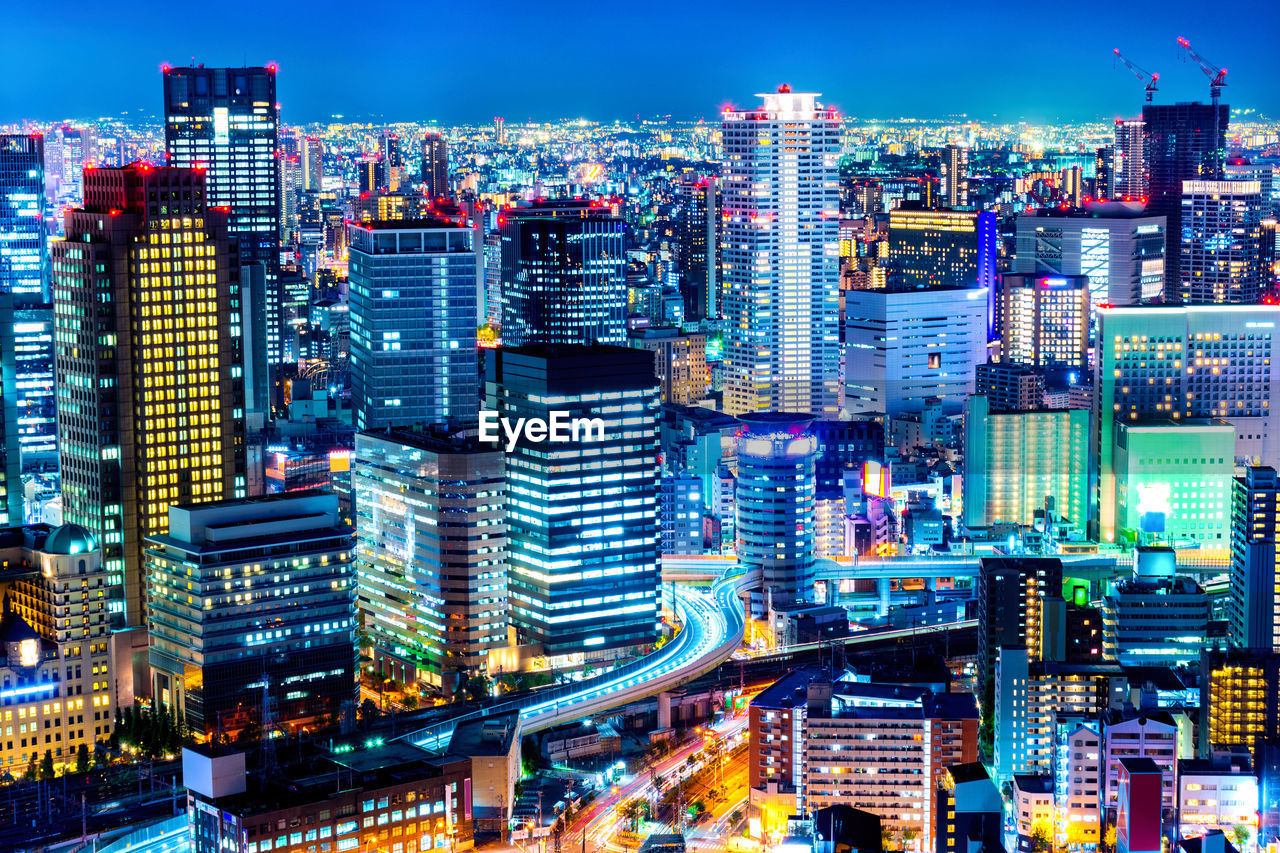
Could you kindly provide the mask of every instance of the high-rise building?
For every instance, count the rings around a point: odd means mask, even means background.
[[[888,231],[888,272],[890,284],[904,289],[945,287],[993,289],[997,287],[998,235],[996,216],[991,212],[915,209],[902,207],[890,211]]]
[[[22,135],[0,135],[0,292],[13,294],[16,307],[48,304],[49,298],[48,269],[45,259],[47,236],[45,193],[44,138],[39,134]]]
[[[494,350],[486,364],[486,409],[514,425],[520,418],[535,419],[547,427],[532,433],[526,428],[506,455],[508,543],[508,612],[521,643],[539,643],[553,668],[580,667],[585,663],[607,661],[653,643],[657,629],[659,572],[658,467],[659,392],[651,352],[626,348],[542,345]]]
[[[1232,560],[1228,609],[1228,638],[1233,647],[1280,651],[1280,554],[1276,549],[1280,536],[1280,479],[1273,467],[1246,466],[1242,477],[1235,478],[1232,511]]]
[[[380,139],[380,154],[386,170],[386,187],[391,193],[399,190],[404,170],[404,166],[399,136],[395,132],[384,131]]]
[[[1235,426],[1235,459],[1274,465],[1280,431],[1272,429],[1271,391],[1280,383],[1280,368],[1274,350],[1272,326],[1280,323],[1280,306],[1157,306],[1098,309],[1094,378],[1096,447],[1100,475],[1097,516],[1103,541],[1112,541],[1116,531],[1114,447],[1117,421],[1138,422],[1154,417],[1179,421],[1219,418]]]
[[[452,196],[449,180],[449,160],[447,140],[439,134],[428,134],[423,137],[421,145],[421,161],[420,176],[424,185],[423,192],[426,197],[432,199],[448,198]]]
[[[1115,150],[1113,146],[1103,146],[1095,149],[1093,189],[1093,196],[1110,198],[1114,195],[1115,185],[1114,167],[1115,159]]]
[[[684,405],[693,405],[707,396],[709,380],[706,358],[706,335],[701,333],[685,333],[674,327],[644,327],[632,331],[628,342],[634,347],[655,353],[655,368],[661,385],[663,402]]]
[[[1090,413],[1088,409],[991,412],[987,396],[969,396],[965,407],[963,499],[964,522],[967,527],[988,527],[999,522],[1030,526],[1035,523],[1037,513],[1050,506],[1055,514],[1082,526],[1088,522],[1089,480]]]
[[[276,277],[279,262],[281,195],[281,174],[278,153],[278,105],[276,95],[276,70],[274,66],[238,68],[164,67],[164,105],[166,153],[168,166],[203,169],[209,208],[228,207],[228,226],[231,236],[240,240],[241,263],[263,263],[269,284]],[[273,365],[284,361],[281,345],[283,330],[278,323],[267,329],[267,360]],[[267,286],[268,304],[275,290]],[[273,314],[273,305],[266,304],[267,316]]]
[[[1045,407],[1045,385],[1044,372],[1028,365],[1003,362],[978,364],[975,370],[975,385],[974,394],[986,396],[988,403],[989,412],[1029,411]]]
[[[882,413],[893,417],[906,412],[919,412],[929,398],[940,398],[945,411],[956,413],[974,387],[975,367],[987,361],[988,293],[985,288],[939,288],[924,290],[858,290],[845,292],[845,410],[852,413]]]
[[[359,190],[362,197],[371,194],[385,191],[387,183],[385,161],[379,156],[365,156],[357,159],[355,165]]]
[[[1144,562],[1142,549],[1133,576],[1112,581],[1103,600],[1102,611],[1105,657],[1127,666],[1196,667],[1205,644],[1209,617],[1209,600],[1204,589],[1190,578],[1174,576],[1174,552],[1170,549],[1146,549],[1167,559],[1149,561],[1165,567],[1166,571],[1155,573],[1140,570]]]
[[[536,344],[603,345],[626,345],[626,292],[625,223],[599,202],[577,200],[539,201],[527,206],[502,210],[498,218],[501,232],[502,338],[507,347]]]
[[[946,208],[966,208],[969,203],[969,185],[968,181],[969,161],[969,151],[967,147],[948,145],[943,147],[940,172],[940,196]]]
[[[5,408],[0,420],[0,522],[4,526],[14,526],[22,524],[25,518],[24,505],[24,492],[21,477],[21,449],[20,428],[18,420],[21,400],[16,378],[16,352],[13,295],[0,292],[0,402]]]
[[[721,127],[726,160],[723,181],[723,309],[727,371],[723,409],[733,415],[764,411],[806,412],[830,418],[839,413],[839,214],[838,163],[842,125],[837,111],[819,105],[816,94],[792,92],[788,85],[763,95],[761,107],[725,111]]]
[[[354,531],[341,522],[338,496],[313,491],[169,507],[168,531],[147,536],[149,657],[155,701],[185,718],[192,730],[206,737],[236,731],[253,722],[262,724],[268,696],[277,723],[298,723],[340,713],[343,704],[356,699],[356,584]]]
[[[494,140],[497,145],[506,145],[505,119],[499,116],[494,118]]]
[[[1057,276],[1039,274],[1007,273],[1000,276],[1000,324],[1001,358],[1005,361],[1036,366],[1056,371],[1074,371],[1082,374],[1087,366],[1090,322],[1090,281],[1085,275]]]
[[[13,382],[2,390],[7,392],[12,388],[16,409],[16,422],[23,472],[57,470],[56,408],[54,382],[54,317],[52,306],[15,308],[13,312]],[[9,381],[0,377],[0,383]]]
[[[359,599],[377,673],[407,683],[421,683],[451,696],[466,678],[486,672],[490,651],[507,646],[505,471],[502,449],[457,432],[417,430],[383,430],[357,434],[352,476],[358,537]]]
[[[979,679],[985,684],[991,684],[995,673],[997,654],[1002,647],[1021,647],[1026,649],[1029,661],[1033,662],[1040,659],[1042,597],[1047,596],[1060,596],[1062,589],[1062,562],[1055,558],[1027,557],[985,557],[980,560],[978,580],[979,630]]]
[[[226,213],[209,207],[203,170],[136,166],[85,171],[85,206],[65,214],[65,237],[52,250],[55,323],[58,429],[64,520],[85,526],[102,545],[117,607],[131,627],[143,624],[143,537],[167,531],[170,504],[220,500],[246,494],[243,364],[239,327],[230,320],[241,311],[239,252],[227,230]]]
[[[1201,659],[1200,720],[1200,753],[1207,754],[1214,749],[1246,748],[1254,752],[1262,741],[1274,741],[1280,737],[1280,655],[1269,649],[1257,650],[1233,649],[1226,652],[1205,652]]]
[[[737,556],[745,566],[761,568],[762,593],[778,604],[812,599],[810,571],[814,562],[815,463],[818,443],[810,428],[812,420],[810,416],[773,412],[739,415],[742,428],[737,439],[738,477],[736,495]]]
[[[476,229],[441,218],[350,223],[349,270],[350,364],[353,417],[357,431],[447,421],[450,417],[473,422],[479,409],[479,370],[476,349],[476,319],[482,272]]]
[[[716,319],[721,316],[720,255],[721,207],[719,182],[715,177],[703,177],[681,179],[677,185],[679,208],[677,223],[677,238],[679,246],[678,269],[682,283],[688,294],[690,319]]]
[[[1177,298],[1168,301],[1197,304],[1216,303],[1253,304],[1259,301],[1272,282],[1272,275],[1263,260],[1270,254],[1263,242],[1261,185],[1258,181],[1235,180],[1204,181],[1188,180],[1183,183],[1181,199],[1181,245],[1180,282]]]
[[[71,770],[81,748],[92,754],[96,743],[110,735],[117,696],[108,647],[111,641],[108,579],[101,561],[101,551],[91,533],[76,525],[70,524],[51,529],[45,525],[0,527],[0,583],[3,587],[2,617],[0,621],[0,677],[4,678],[0,699],[18,735],[0,739],[0,769],[15,778],[48,753],[56,769]]]
[[[1012,266],[1014,272],[1059,276],[1088,276],[1090,284],[1090,301],[1095,308],[1104,305],[1127,306],[1158,299],[1167,287],[1166,282],[1176,279],[1176,260],[1166,261],[1164,218],[1144,209],[1141,202],[1087,202],[1082,209],[1049,209],[1019,214],[1016,225],[1016,253]],[[1176,258],[1176,240],[1170,256]]]
[[[318,137],[307,136],[303,138],[300,153],[301,189],[305,192],[318,192],[323,189],[324,167],[323,161],[324,151],[324,144]]]
[[[1148,213],[1166,218],[1169,257],[1173,258],[1183,233],[1182,204],[1183,180],[1220,180],[1230,108],[1227,104],[1214,105],[1197,102],[1182,102],[1173,104],[1145,104],[1142,115],[1144,141],[1143,158],[1147,179]],[[1176,295],[1179,272],[1175,264],[1170,263],[1168,271],[1169,292]]]
[[[1147,193],[1147,176],[1144,156],[1145,128],[1142,119],[1117,119],[1115,123],[1112,180],[1106,193],[1100,187],[1098,193],[1107,198],[1123,201],[1143,199]]]

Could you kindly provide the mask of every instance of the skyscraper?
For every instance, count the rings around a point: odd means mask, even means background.
[[[677,237],[679,245],[678,265],[682,286],[687,292],[691,319],[719,319],[721,312],[720,274],[720,232],[721,212],[719,185],[714,177],[683,178],[677,186],[680,209],[677,225]]]
[[[20,526],[24,520],[24,498],[21,480],[21,459],[19,427],[19,396],[16,378],[16,350],[14,334],[15,315],[12,294],[0,292],[0,403],[4,408],[0,421],[0,526]]]
[[[450,198],[448,142],[441,134],[428,134],[423,137],[421,145],[421,165],[420,176],[424,185],[423,192],[428,199]]]
[[[381,157],[385,165],[387,189],[392,192],[398,191],[403,174],[403,160],[399,137],[395,132],[384,131],[380,140]]]
[[[1175,301],[1194,304],[1222,303],[1251,304],[1258,302],[1270,284],[1272,277],[1263,260],[1269,254],[1263,244],[1262,213],[1263,203],[1260,182],[1244,180],[1183,181],[1181,200],[1181,253],[1179,294]]]
[[[277,297],[271,284],[278,274],[281,206],[281,172],[278,157],[278,105],[276,97],[276,70],[274,66],[238,68],[164,67],[165,140],[169,166],[204,169],[209,208],[229,207],[228,227],[231,237],[240,239],[240,263],[261,263],[266,266],[267,294],[266,316],[280,317],[279,308],[270,303]],[[268,325],[266,339],[268,364],[283,362],[281,321]]]
[[[936,287],[995,288],[998,257],[998,232],[996,216],[991,212],[915,209],[902,207],[892,210],[889,215],[888,244],[888,274],[892,283],[904,289]]]
[[[26,135],[0,135],[0,292],[13,294],[16,307],[46,304],[49,299],[47,266],[44,259],[47,237],[45,195],[44,140],[40,134]]]
[[[626,344],[626,294],[625,223],[599,202],[575,200],[538,201],[526,206],[502,210],[498,218],[501,233],[502,337],[507,346],[535,344]]]
[[[658,436],[659,392],[651,352],[629,348],[543,345],[494,350],[486,365],[487,409],[515,424],[519,418],[589,420],[571,431],[568,441],[537,442],[526,430],[506,456],[509,614],[521,643],[540,643],[552,668],[581,668],[584,662],[606,662],[652,643],[656,637],[659,577],[659,501]]]
[[[968,180],[969,152],[967,147],[948,145],[942,149],[941,172],[941,199],[947,208],[960,208],[967,207],[969,203]]]
[[[167,530],[169,505],[239,497],[245,493],[244,396],[239,328],[231,319],[241,310],[239,248],[227,231],[226,214],[209,207],[203,170],[136,166],[85,171],[85,207],[66,213],[66,238],[53,247],[58,429],[65,521],[85,526],[102,545],[116,600],[129,625],[142,625],[143,589],[142,539]]]
[[[324,144],[319,138],[312,136],[303,137],[300,153],[301,181],[301,189],[306,192],[319,192],[323,187],[324,168],[323,164]]]
[[[479,371],[476,350],[476,314],[482,279],[476,229],[444,219],[420,219],[349,224],[349,247],[352,405],[357,431],[444,421],[451,417],[472,422],[479,408]]]
[[[490,651],[507,646],[505,467],[502,449],[459,433],[419,430],[382,430],[357,434],[352,483],[356,508],[360,603],[377,673],[408,683],[420,683],[438,688],[449,697],[467,678],[485,672]]]
[[[1144,156],[1145,126],[1141,119],[1117,119],[1115,123],[1112,180],[1105,197],[1120,200],[1140,200],[1147,195],[1147,176]],[[1104,191],[1099,187],[1099,195]]]
[[[1013,273],[1000,276],[1001,359],[1005,361],[1031,365],[1062,371],[1083,371],[1087,366],[1090,319],[1090,282],[1086,276],[1055,276]]]
[[[763,105],[752,109],[726,111],[721,122],[726,163],[723,187],[725,359],[728,366],[724,397],[724,410],[733,415],[762,411],[788,411],[834,417],[839,411],[839,211],[838,166],[841,126],[838,113],[819,104],[815,93],[793,93],[788,85],[760,96]]]
[[[1276,549],[1280,538],[1280,479],[1273,467],[1247,466],[1242,477],[1235,478],[1232,507],[1232,560],[1228,606],[1228,639],[1233,647],[1280,651],[1280,552]]]

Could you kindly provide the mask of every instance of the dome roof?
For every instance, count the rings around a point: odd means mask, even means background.
[[[97,550],[98,545],[92,534],[85,528],[79,525],[68,523],[55,528],[50,532],[45,541],[43,549],[46,553],[65,555],[81,554]]]

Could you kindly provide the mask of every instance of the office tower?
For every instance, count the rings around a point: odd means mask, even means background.
[[[626,294],[625,223],[597,201],[564,200],[535,202],[525,207],[503,209],[498,220],[501,233],[502,339],[507,347],[542,343],[578,345],[626,345]]]
[[[0,135],[0,293],[12,293],[17,307],[48,304],[49,298],[48,269],[44,259],[47,237],[45,193],[44,140],[40,134],[14,135]]]
[[[699,333],[685,333],[673,327],[648,327],[633,330],[629,337],[630,346],[654,352],[657,377],[660,383],[663,402],[691,405],[707,397],[709,377],[706,359],[706,335]]]
[[[937,853],[967,853],[976,842],[982,850],[1003,849],[1002,830],[1004,810],[1001,794],[980,761],[953,765],[947,768],[936,790],[935,837]]]
[[[1262,217],[1273,217],[1277,212],[1276,204],[1274,163],[1265,160],[1253,161],[1244,157],[1234,157],[1227,160],[1223,167],[1223,179],[1234,181],[1255,181],[1259,183],[1262,200]]]
[[[753,109],[724,111],[722,125],[725,162],[722,189],[723,241],[723,307],[727,372],[724,393],[724,410],[733,415],[763,411],[791,411],[833,417],[839,412],[838,175],[841,123],[838,113],[817,103],[815,93],[792,93],[788,85],[761,96],[763,104]]]
[[[303,138],[299,153],[301,177],[300,183],[303,192],[319,192],[323,190],[324,167],[323,163],[324,149],[324,144],[318,137],[308,136]]]
[[[1144,156],[1145,136],[1145,127],[1142,119],[1116,119],[1114,134],[1114,158],[1109,191],[1104,194],[1100,187],[1099,194],[1105,197],[1123,201],[1139,200],[1147,196],[1147,176]]]
[[[1088,522],[1089,482],[1090,410],[1084,409],[992,412],[987,396],[973,395],[966,400],[964,426],[963,516],[966,527],[986,527],[1002,522],[1031,527],[1046,508],[1082,527]]]
[[[1280,655],[1268,649],[1260,650],[1233,649],[1226,652],[1205,652],[1201,659],[1200,722],[1200,754],[1207,754],[1214,749],[1245,748],[1255,752],[1263,741],[1270,742],[1280,737]]]
[[[475,332],[481,269],[475,229],[443,219],[420,219],[350,224],[349,275],[351,397],[355,427],[359,431],[442,421],[452,417],[473,422],[479,409],[479,379]]]
[[[1238,648],[1280,650],[1280,584],[1277,577],[1278,557],[1277,542],[1280,538],[1280,481],[1273,467],[1246,466],[1242,477],[1235,478],[1232,503],[1232,559],[1228,605],[1228,637],[1231,645]]]
[[[651,353],[627,348],[541,345],[494,350],[486,364],[486,409],[515,424],[520,417],[544,421],[550,444],[536,441],[527,428],[507,453],[508,611],[521,643],[540,643],[552,668],[581,668],[584,663],[609,661],[655,641],[658,609],[658,426],[659,400]]]
[[[810,571],[814,561],[814,500],[817,441],[810,429],[812,418],[804,415],[768,412],[740,415],[742,427],[737,439],[736,525],[738,558],[745,566],[761,568],[762,594],[778,604],[812,599]]]
[[[423,137],[421,145],[421,163],[420,176],[424,185],[423,192],[428,199],[451,198],[451,190],[449,180],[449,161],[447,140],[439,134],[428,134]]]
[[[1090,202],[1082,209],[1048,209],[1018,215],[1016,223],[1016,253],[1013,263],[1013,272],[1061,276],[1089,276],[1091,301],[1092,306],[1110,305],[1125,306],[1158,299],[1176,277],[1176,260],[1166,261],[1165,222],[1162,217],[1143,210],[1141,203]]]
[[[1161,789],[1164,775],[1159,767],[1152,759],[1143,757],[1127,757],[1119,760],[1116,832],[1116,853],[1158,853],[1163,849]]]
[[[1129,666],[1196,667],[1205,644],[1209,617],[1209,601],[1204,589],[1188,577],[1176,577],[1173,549],[1139,547],[1133,576],[1115,579],[1110,583],[1102,605],[1105,658]]]
[[[16,422],[23,472],[57,470],[57,446],[54,377],[54,314],[51,306],[27,308],[16,308],[13,312],[12,348],[14,355],[13,383],[4,387],[13,390],[16,409]],[[8,346],[7,338],[1,346]],[[9,381],[0,377],[0,383]]]
[[[58,431],[65,521],[85,526],[104,549],[103,560],[113,584],[113,607],[121,608],[129,626],[143,625],[143,537],[167,531],[169,505],[244,496],[246,486],[243,368],[239,328],[228,319],[240,311],[240,254],[227,229],[226,213],[209,208],[203,170],[134,166],[86,171],[84,208],[66,213],[66,238],[53,246]]]
[[[1233,425],[1217,419],[1191,419],[1173,420],[1147,419],[1135,422],[1115,421],[1114,428],[1115,442],[1112,458],[1116,530],[1140,538],[1142,533],[1169,542],[1198,541],[1201,547],[1225,550],[1230,547],[1232,483],[1236,437]]]
[[[291,243],[293,236],[299,228],[298,201],[298,184],[300,180],[300,166],[298,156],[281,156],[279,160],[281,188],[279,217],[280,227],[280,239],[283,244]]]
[[[231,238],[240,240],[240,263],[259,263],[265,265],[268,284],[275,279],[279,263],[281,195],[281,172],[278,157],[278,106],[276,96],[276,70],[273,66],[240,68],[164,67],[164,105],[167,166],[204,169],[208,208],[229,208],[228,227]],[[267,362],[273,366],[285,360],[278,342],[284,333],[277,323],[267,330]],[[271,304],[273,288],[268,285],[267,315],[278,315],[279,309]]]
[[[404,168],[399,136],[394,133],[384,131],[380,139],[380,152],[386,173],[386,188],[391,192],[399,191]]]
[[[845,296],[845,411],[852,413],[882,413],[894,417],[904,413],[921,411],[927,399],[938,398],[947,412],[957,412],[973,389],[976,366],[987,361],[988,295],[986,288],[944,288],[924,290],[880,290],[846,291]]]
[[[400,742],[384,743],[382,737],[361,736],[337,742],[331,750],[307,754],[295,760],[282,747],[276,768],[248,762],[246,753],[204,745],[182,750],[183,781],[187,790],[184,810],[187,817],[190,853],[256,853],[267,845],[276,853],[304,853],[316,846],[354,850],[392,849],[382,834],[410,840],[394,842],[404,850],[432,849],[466,851],[473,849],[472,791],[472,760],[467,757],[434,754]]]
[[[379,156],[365,156],[357,159],[355,163],[359,190],[362,196],[384,191],[387,183],[385,161]]]
[[[1280,322],[1280,306],[1187,306],[1183,307],[1104,308],[1097,311],[1097,347],[1094,373],[1096,446],[1100,469],[1098,518],[1103,541],[1112,541],[1116,531],[1114,447],[1117,421],[1138,422],[1152,417],[1177,420],[1219,418],[1235,426],[1235,458],[1263,464],[1274,464],[1275,443],[1270,396],[1280,378],[1269,324]],[[1228,540],[1224,537],[1219,546],[1225,548]]]
[[[1062,596],[1062,562],[1055,558],[983,557],[980,561],[978,580],[979,626],[979,680],[990,685],[995,674],[997,652],[1003,647],[1022,647],[1027,650],[1029,662],[1040,659],[1042,596]]]
[[[0,527],[0,583],[3,587],[3,616],[0,620],[0,646],[5,654],[0,669],[4,686],[0,694],[8,719],[21,733],[0,740],[0,770],[16,778],[22,776],[29,764],[50,754],[56,769],[66,773],[74,767],[79,749],[87,749],[91,756],[96,743],[110,735],[117,697],[108,649],[111,635],[107,605],[108,581],[97,543],[87,530],[70,524],[51,529],[45,525]]]
[[[969,206],[968,178],[969,156],[968,148],[955,145],[946,145],[942,150],[940,174],[940,196],[946,208],[962,208]]]
[[[1145,104],[1142,115],[1144,140],[1143,157],[1147,179],[1148,210],[1150,214],[1165,216],[1171,258],[1183,232],[1181,202],[1183,180],[1221,180],[1221,170],[1230,110],[1226,103],[1215,106],[1198,102],[1182,102],[1168,105]],[[1171,263],[1168,273],[1170,285],[1177,283],[1178,270]]]
[[[1104,198],[1114,197],[1115,187],[1114,165],[1115,161],[1115,148],[1111,146],[1102,146],[1095,150],[1093,189],[1093,197]]]
[[[503,145],[506,143],[505,122],[504,118],[499,116],[494,118],[494,139],[497,145]]]
[[[966,288],[995,288],[998,253],[997,221],[994,213],[987,212],[898,208],[890,211],[888,231],[888,272],[890,284],[904,289],[945,287]]]
[[[52,131],[45,142],[46,176],[48,184],[55,191],[52,200],[59,206],[79,206],[83,198],[83,170],[94,164],[96,157],[96,143],[93,131],[86,128],[73,128],[67,124]]]
[[[1051,276],[1040,274],[1007,273],[1000,276],[1001,325],[999,334],[1002,360],[1041,367],[1060,372],[1066,371],[1081,373],[1087,368],[1090,319],[1090,281],[1085,275]]]
[[[19,418],[21,395],[17,386],[16,369],[15,318],[12,294],[0,293],[0,403],[5,407],[0,421],[0,526],[14,526],[22,524],[25,518],[23,487],[21,477],[21,446]]]
[[[1182,211],[1180,285],[1176,301],[1195,304],[1216,303],[1252,304],[1258,302],[1272,283],[1272,273],[1263,263],[1268,253],[1264,247],[1261,221],[1263,201],[1259,182],[1235,180],[1203,181],[1184,180],[1181,198]]]
[[[721,204],[719,183],[715,177],[682,178],[677,184],[679,211],[677,220],[678,268],[683,286],[690,295],[690,319],[718,319],[721,315],[720,259]]]
[[[974,394],[986,396],[989,412],[1023,412],[1044,408],[1045,386],[1044,372],[1024,364],[997,362],[977,365],[975,369],[975,385]]]
[[[488,654],[507,645],[505,470],[502,449],[459,432],[439,430],[381,430],[357,434],[352,482],[355,498],[358,541],[359,596],[376,672],[406,684],[420,683],[452,696],[471,676],[496,673]]]
[[[298,724],[340,713],[343,704],[356,700],[356,585],[354,531],[340,521],[338,496],[316,492],[296,493],[170,506],[168,531],[147,536],[149,658],[155,701],[176,711],[199,736],[210,737],[262,723],[267,695],[278,724]]]

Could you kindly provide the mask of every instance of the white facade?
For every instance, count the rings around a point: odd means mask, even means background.
[[[1166,220],[1164,216],[1134,214],[1140,207],[1113,203],[1098,206],[1089,213],[1023,213],[1016,218],[1016,251],[1012,271],[1016,273],[1046,273],[1066,276],[1083,274],[1090,279],[1090,302],[1094,308],[1103,305],[1133,305],[1158,298],[1166,289],[1166,266],[1172,266],[1172,278],[1176,279],[1177,259],[1167,264],[1165,253]]]
[[[1178,788],[1178,829],[1180,837],[1194,837],[1218,830],[1230,835],[1235,827],[1241,825],[1255,827],[1259,805],[1259,790],[1257,778],[1246,762],[1242,765],[1222,767],[1215,767],[1212,760],[1179,761]]]
[[[1162,801],[1165,808],[1174,808],[1176,796],[1175,784],[1178,744],[1177,725],[1147,717],[1140,716],[1129,720],[1109,723],[1105,728],[1104,745],[1105,786],[1102,797],[1106,806],[1115,808],[1118,799],[1120,759],[1143,757],[1152,759],[1162,770]]]
[[[764,105],[751,110],[727,110],[722,120],[726,169],[722,197],[726,382],[723,408],[732,415],[761,411],[793,411],[833,417],[839,412],[839,272],[838,268],[839,218],[838,165],[841,125],[839,114],[818,104],[815,93],[794,93],[782,86],[779,92],[760,95]]]

